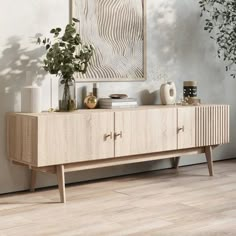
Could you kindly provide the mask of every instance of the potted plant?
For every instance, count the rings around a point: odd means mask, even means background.
[[[219,58],[223,58],[223,60],[227,62],[226,71],[231,70],[232,71],[231,76],[236,79],[236,71],[234,70],[236,65],[236,0],[200,0],[199,2],[201,10],[201,16],[206,16],[204,30],[208,31],[211,35],[211,38],[215,40],[218,46],[217,54]]]
[[[49,32],[53,35],[51,39],[46,37],[42,39],[38,38],[37,42],[44,45],[46,50],[46,55],[43,61],[43,68],[49,73],[60,77],[59,82],[59,111],[71,111],[76,109],[75,83],[74,76],[73,78],[75,72],[86,73],[89,62],[92,56],[95,48],[91,45],[83,43],[80,37],[80,34],[76,32],[76,24],[80,20],[73,18],[71,23],[66,25],[63,34],[61,28],[54,28]]]

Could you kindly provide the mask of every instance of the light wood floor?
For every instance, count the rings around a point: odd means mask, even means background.
[[[58,190],[54,188],[30,193],[26,192],[16,194],[4,195],[0,197],[0,235],[20,236],[51,235],[96,235],[130,235],[185,236],[236,236],[236,160],[231,160],[215,163],[215,177],[209,177],[206,164],[185,167],[181,167],[178,172],[174,170],[166,170],[109,179],[90,183],[73,185],[66,188],[67,198],[67,204],[56,203],[59,199]]]

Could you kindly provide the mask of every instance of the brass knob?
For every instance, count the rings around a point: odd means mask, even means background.
[[[121,131],[118,133],[115,132],[114,135],[115,139],[118,137],[122,138],[122,131]]]
[[[184,127],[183,125],[180,129],[179,127],[177,131],[180,132],[180,131],[184,132]]]
[[[112,139],[112,132],[109,133],[111,134],[104,134],[104,138],[105,142],[110,136],[110,139]]]

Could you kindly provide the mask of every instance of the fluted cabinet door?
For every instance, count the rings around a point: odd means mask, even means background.
[[[207,106],[202,106],[196,107],[196,145],[197,147],[202,146],[217,145],[230,142],[229,141],[229,127],[230,129],[229,122],[230,115],[229,112],[229,105],[208,105],[210,106],[205,105]]]
[[[169,108],[164,106],[160,108],[138,110],[120,111],[115,111],[115,156],[117,157],[122,156],[135,155],[162,151],[173,150],[177,148],[176,125],[176,108],[172,107]]]

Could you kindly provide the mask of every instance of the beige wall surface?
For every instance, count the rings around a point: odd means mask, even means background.
[[[137,97],[140,104],[160,104],[159,92],[160,86],[165,80],[171,80],[175,82],[177,89],[178,99],[182,99],[182,85],[184,80],[198,80],[198,95],[204,103],[231,104],[231,143],[218,148],[214,152],[214,159],[218,160],[236,157],[236,129],[233,123],[236,119],[235,108],[236,103],[235,94],[236,81],[231,78],[225,71],[224,64],[218,60],[214,41],[210,40],[208,35],[203,29],[203,21],[200,17],[199,7],[196,0],[147,0],[147,80],[143,82],[105,82],[99,84],[99,93],[101,98],[112,93],[125,93],[132,97]],[[0,15],[0,128],[0,183],[0,193],[23,190],[28,188],[28,170],[11,164],[6,158],[5,143],[5,113],[9,111],[20,111],[20,91],[23,86],[30,85],[34,82],[42,88],[42,99],[43,109],[47,110],[50,106],[50,78],[52,79],[53,107],[57,107],[57,79],[50,75],[46,75],[40,67],[39,58],[44,55],[44,51],[35,42],[35,37],[40,33],[46,35],[53,26],[63,27],[68,21],[69,15],[69,2],[64,0],[23,0],[19,1],[10,0],[1,2]],[[67,175],[67,183],[77,181],[158,169],[170,167],[170,163],[167,159],[162,161],[108,168],[104,170],[84,171]],[[40,174],[37,185],[39,187],[53,185],[57,182],[54,176]],[[81,107],[82,96],[86,90],[91,91],[92,83],[78,83],[77,88],[79,104]],[[194,156],[192,157],[185,157],[181,160],[180,165],[186,165],[205,161],[204,157]]]

